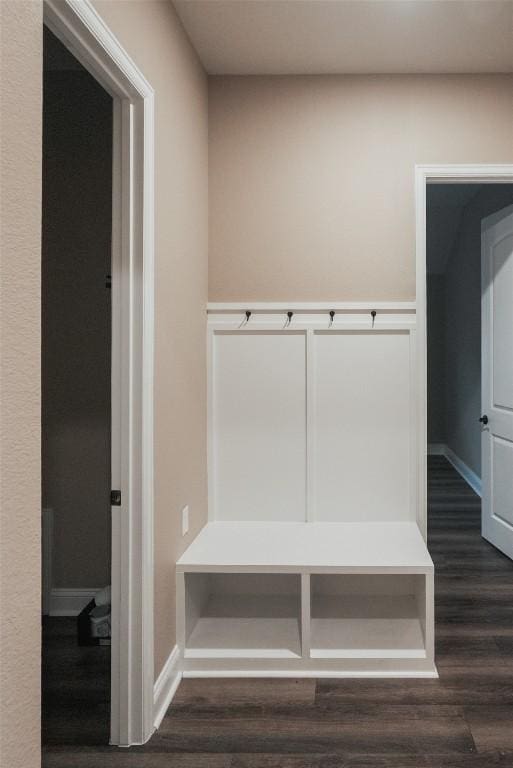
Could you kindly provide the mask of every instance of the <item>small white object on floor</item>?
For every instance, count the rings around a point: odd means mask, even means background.
[[[94,598],[96,606],[111,605],[111,586],[109,585],[104,588],[100,590],[96,593],[95,598]]]

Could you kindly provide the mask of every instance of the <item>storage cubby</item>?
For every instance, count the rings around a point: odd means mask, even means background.
[[[426,580],[423,574],[312,574],[311,579],[311,658],[379,658],[384,659],[403,658],[417,659],[426,658],[425,627],[425,600]]]
[[[292,574],[204,573],[187,573],[185,577],[185,658],[297,658],[301,656],[301,610],[300,577]]]

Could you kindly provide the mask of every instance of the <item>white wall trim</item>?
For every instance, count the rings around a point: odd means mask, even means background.
[[[414,312],[416,308],[416,302],[407,301],[385,302],[378,301],[346,302],[258,302],[247,301],[249,302],[208,302],[207,307],[208,313],[225,312],[241,312],[247,310],[254,312],[285,312],[289,310],[297,312],[328,312],[332,310],[343,312],[366,312],[372,310],[383,311]]]
[[[112,381],[118,383],[118,413],[112,416],[113,437],[112,466],[113,486],[122,490],[122,507],[112,507],[112,585],[111,744],[126,746],[147,742],[153,731],[154,634],[153,595],[153,377],[154,340],[154,92],[129,55],[106,25],[89,0],[44,0],[44,22],[114,99],[113,244],[113,343],[119,348],[112,358]]]
[[[427,537],[427,458],[426,454],[427,438],[427,324],[426,311],[427,307],[426,296],[426,184],[431,183],[513,183],[513,164],[479,164],[457,165],[447,164],[445,165],[416,165],[414,170],[416,234],[416,285],[417,331],[418,342],[417,349],[418,439],[417,452],[418,486],[419,489],[417,502],[419,528]]]
[[[73,617],[78,615],[83,609],[94,597],[100,588],[54,588],[51,590],[49,615],[53,617]]]
[[[439,675],[436,668],[429,670],[406,670],[402,669],[392,670],[347,670],[327,669],[307,670],[303,669],[285,670],[268,669],[256,670],[191,670],[183,672],[183,678],[193,679],[198,678],[341,678],[354,679],[369,678],[376,679],[380,678],[393,679],[409,678],[422,679],[438,679]]]
[[[427,455],[439,455],[446,456],[446,445],[443,443],[429,443],[427,447]]]
[[[428,444],[428,455],[441,455],[447,458],[447,459],[460,475],[480,498],[482,495],[482,482],[480,477],[447,445],[443,443]]]
[[[154,685],[153,704],[153,721],[155,729],[158,729],[177,690],[182,678],[181,661],[181,654],[178,645],[175,645],[164,665]]]
[[[460,457],[459,458],[449,446],[446,446],[445,455],[447,459],[480,498],[482,494],[482,486],[481,479]]]

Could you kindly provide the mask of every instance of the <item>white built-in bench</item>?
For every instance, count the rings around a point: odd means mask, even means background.
[[[433,565],[416,523],[253,523],[209,522],[177,563],[178,617],[180,644],[183,650],[185,674],[212,674],[407,675],[430,676],[436,674],[433,656]]]
[[[415,307],[410,304],[362,304],[330,306],[220,306],[208,308],[208,438],[209,522],[179,560],[177,567],[177,622],[185,675],[436,675],[433,654],[433,565],[424,542],[423,493],[418,480],[422,415],[417,410]]]

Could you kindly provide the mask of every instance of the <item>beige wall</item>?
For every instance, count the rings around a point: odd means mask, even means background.
[[[207,81],[170,2],[95,0],[95,7],[154,88],[156,112],[156,291],[155,414],[155,670],[157,675],[175,643],[175,593],[174,570],[176,560],[206,520],[206,392],[205,306],[207,298],[208,202],[208,168]],[[186,503],[190,509],[190,529],[186,538],[181,538],[181,509]]]
[[[414,210],[414,164],[513,162],[513,76],[417,76],[212,77],[209,82],[210,214],[209,295],[210,301],[415,299]]]
[[[42,7],[40,2],[0,2],[1,153],[0,158],[1,194],[0,231],[0,765],[4,768],[35,768],[39,766],[40,722],[40,257],[41,195]]]

